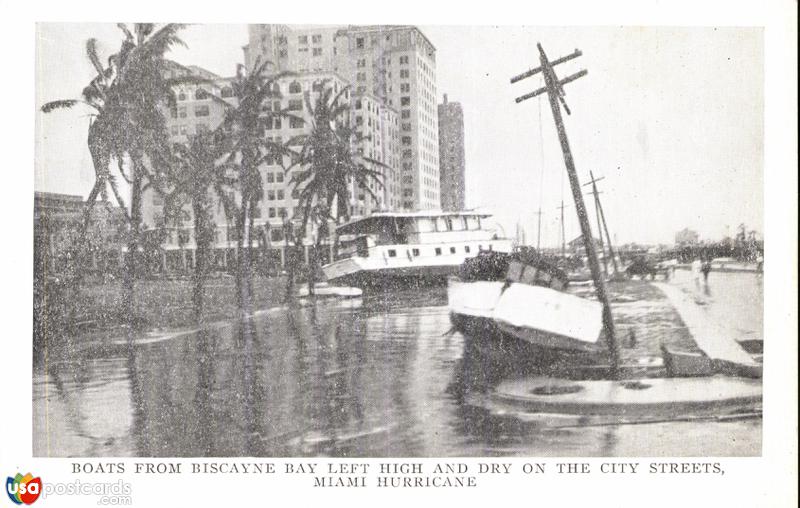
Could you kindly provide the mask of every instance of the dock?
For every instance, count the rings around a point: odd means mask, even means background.
[[[686,325],[698,346],[709,358],[717,371],[750,377],[762,377],[762,364],[756,361],[737,341],[732,331],[709,319],[702,305],[698,304],[693,295],[669,283],[653,282],[653,285],[660,289],[667,297]]]

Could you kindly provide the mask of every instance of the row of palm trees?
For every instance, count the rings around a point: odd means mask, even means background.
[[[257,61],[251,70],[239,66],[232,82],[233,98],[226,100],[208,92],[208,96],[224,108],[224,120],[215,129],[190,136],[185,143],[170,142],[165,113],[176,106],[175,88],[186,83],[202,87],[212,84],[207,79],[188,73],[174,78],[169,71],[176,65],[165,57],[174,46],[185,45],[179,36],[185,25],[140,23],[130,26],[118,24],[122,34],[121,49],[102,64],[93,38],[86,42],[86,53],[97,74],[76,99],[51,101],[41,107],[44,113],[83,104],[91,109],[87,140],[96,178],[84,206],[81,238],[85,238],[97,198],[108,200],[108,190],[125,213],[128,233],[126,262],[123,283],[123,310],[132,321],[136,315],[135,286],[138,253],[142,243],[142,195],[149,189],[164,198],[163,226],[190,207],[192,212],[197,249],[194,269],[192,301],[198,320],[204,315],[205,284],[214,238],[213,207],[219,202],[236,231],[236,302],[243,311],[252,298],[251,255],[253,247],[255,210],[265,194],[259,169],[268,157],[289,155],[292,163],[283,170],[293,170],[289,183],[299,192],[299,217],[284,217],[283,229],[291,228],[290,218],[298,222],[299,231],[284,231],[299,244],[310,230],[316,232],[308,285],[313,294],[313,275],[318,263],[316,252],[330,234],[328,223],[349,218],[350,185],[356,183],[372,194],[369,183],[382,184],[379,168],[384,163],[353,153],[353,145],[362,138],[349,124],[349,105],[344,100],[346,88],[333,95],[332,88],[325,85],[314,103],[307,93],[304,103],[312,120],[305,133],[279,145],[266,137],[266,125],[276,117],[293,117],[289,110],[262,112],[262,104],[281,98],[275,82],[288,74],[267,75],[268,62]],[[86,252],[81,240],[69,282],[72,289],[79,291]],[[130,188],[130,204],[120,190],[117,178],[122,177]]]

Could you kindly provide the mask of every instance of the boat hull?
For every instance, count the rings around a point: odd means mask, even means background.
[[[384,288],[390,289],[398,287],[444,285],[449,277],[458,273],[458,266],[421,266],[415,267],[371,269],[364,269],[340,275],[328,279],[329,283],[373,289]]]
[[[599,353],[605,349],[600,339],[602,327],[602,308],[598,302],[584,299],[548,288],[488,281],[466,282],[451,280],[448,287],[448,299],[454,326],[466,335],[474,335],[491,340],[512,337],[541,349],[582,353]]]

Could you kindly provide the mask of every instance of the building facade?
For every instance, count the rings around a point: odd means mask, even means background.
[[[438,116],[436,109],[436,49],[420,30],[412,26],[349,26],[345,27],[317,26],[251,25],[249,31],[249,44],[244,48],[246,64],[251,69],[258,59],[274,62],[274,70],[304,72],[333,72],[343,76],[357,94],[368,93],[379,99],[384,105],[398,112],[400,129],[400,190],[399,209],[408,210],[440,209],[439,140]]]
[[[81,238],[85,200],[82,196],[43,192],[35,192],[34,203],[34,270],[36,278],[65,273],[77,252]],[[126,238],[127,226],[124,210],[107,202],[98,201],[93,208],[85,240],[86,266],[80,267],[90,273],[94,272],[103,274],[116,273],[122,265],[122,254]]]
[[[463,111],[460,103],[448,101],[447,93],[443,95],[443,103],[438,105],[440,176],[441,209],[445,211],[459,211],[465,209],[465,159],[464,136],[464,124]]]
[[[377,210],[386,210],[400,201],[399,159],[399,122],[397,112],[368,92],[357,94],[347,88],[347,81],[336,73],[308,71],[281,78],[273,85],[277,96],[261,106],[265,116],[274,111],[289,111],[294,118],[274,118],[266,124],[266,136],[269,141],[282,145],[299,136],[310,133],[313,123],[305,102],[307,96],[314,105],[324,89],[330,88],[333,96],[341,92],[340,102],[349,106],[349,113],[343,120],[355,128],[358,134],[353,140],[352,151],[379,164],[367,164],[380,174],[380,183],[370,182],[368,191],[351,181],[350,201],[346,204],[352,216],[365,215]],[[263,198],[253,211],[260,249],[254,257],[267,257],[272,267],[283,266],[286,260],[287,243],[284,234],[286,224],[299,222],[300,211],[298,207],[299,190],[291,181],[293,172],[299,170],[289,156],[267,157],[259,169],[263,188]],[[218,127],[224,118],[226,108],[222,101],[232,104],[236,102],[231,85],[232,78],[223,78],[200,68],[175,66],[174,74],[187,73],[203,77],[211,83],[181,85],[175,90],[177,105],[166,115],[171,142],[186,143],[192,136]],[[148,187],[143,196],[143,222],[153,241],[161,246],[161,259],[152,269],[170,271],[189,269],[193,266],[196,247],[191,207],[186,203],[179,214],[172,214],[164,227],[165,202],[160,194]],[[236,237],[234,218],[227,215],[219,195],[212,195],[213,221],[216,226],[213,263],[219,270],[229,266],[235,257]],[[228,195],[238,203],[240,196],[234,186]],[[310,230],[303,241],[306,251],[312,243]]]

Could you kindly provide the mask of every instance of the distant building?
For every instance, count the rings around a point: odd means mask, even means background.
[[[68,267],[68,263],[76,254],[82,226],[85,200],[81,196],[44,192],[35,192],[34,201],[34,269],[36,276],[63,273]],[[90,225],[86,237],[88,258],[86,269],[108,272],[114,271],[120,266],[127,225],[124,210],[107,202],[98,201],[93,208]]]
[[[567,242],[567,250],[573,255],[583,256],[586,255],[584,240],[582,234],[571,241]],[[599,238],[594,238],[594,243],[598,256],[602,258],[602,253],[600,250],[601,242]]]
[[[683,246],[694,245],[699,242],[699,237],[698,233],[692,230],[685,228],[675,234],[675,244],[679,246]]]
[[[464,136],[464,123],[462,105],[457,102],[448,102],[447,94],[443,95],[443,103],[438,105],[440,186],[441,208],[445,211],[458,211],[465,209],[465,159]]]
[[[377,98],[382,104],[398,112],[400,124],[401,171],[400,175],[401,197],[398,208],[405,210],[421,210],[438,209],[440,205],[439,146],[436,107],[436,49],[417,27],[384,25],[360,26],[297,26],[258,24],[249,26],[249,44],[243,48],[248,69],[252,68],[258,60],[274,62],[273,71],[333,73],[343,77],[357,95],[369,94]]]

